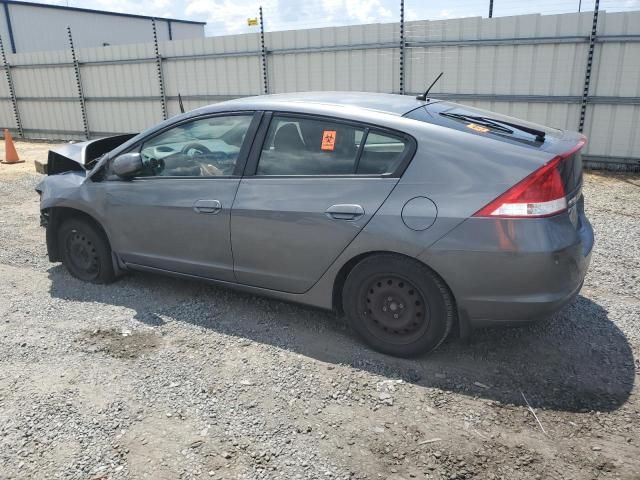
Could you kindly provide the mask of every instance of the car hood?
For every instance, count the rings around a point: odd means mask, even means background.
[[[36,162],[36,169],[41,173],[45,173],[49,175],[55,175],[66,171],[90,169],[98,158],[131,139],[136,134],[124,134],[83,142],[65,144],[50,150],[48,154],[47,164]]]

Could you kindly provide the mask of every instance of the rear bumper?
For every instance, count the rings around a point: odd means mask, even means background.
[[[469,316],[470,326],[476,328],[502,326],[517,326],[547,319],[560,310],[566,305],[572,302],[579,293],[582,287],[582,282],[576,289],[570,292],[563,292],[558,294],[533,296],[517,298],[472,300],[467,303],[466,308],[473,313]]]
[[[575,222],[566,214],[544,219],[499,219],[473,218],[466,221],[422,255],[420,259],[433,268],[445,279],[454,294],[462,318],[467,319],[470,327],[520,324],[548,318],[574,299],[580,291],[589,266],[594,239],[592,227],[583,213],[581,206]]]

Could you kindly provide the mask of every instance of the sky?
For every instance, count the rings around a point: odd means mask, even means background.
[[[180,18],[207,22],[206,35],[219,35],[254,32],[257,28],[247,26],[247,18],[257,16],[259,5],[263,7],[265,30],[269,31],[357,24],[396,22],[399,18],[399,0],[54,0],[40,1],[36,2],[162,17]],[[489,0],[405,0],[405,20],[440,19],[488,15]],[[494,0],[494,16],[501,16],[534,13],[551,14],[577,12],[580,3],[583,11],[593,9],[594,0]],[[600,9],[610,11],[640,10],[640,0],[600,0]]]

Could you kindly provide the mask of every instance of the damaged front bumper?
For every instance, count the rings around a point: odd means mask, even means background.
[[[115,136],[102,138],[85,142],[71,143],[64,144],[48,152],[47,162],[35,161],[36,172],[47,175],[53,175],[69,171],[83,171],[90,168],[93,162],[106,153],[116,148],[135,136],[135,134],[125,134]]]

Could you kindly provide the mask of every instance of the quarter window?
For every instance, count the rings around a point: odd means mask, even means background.
[[[325,175],[382,174],[394,172],[402,160],[407,144],[404,139],[370,130],[363,126],[357,126],[328,120],[282,116],[274,116],[268,130],[256,171],[256,175]]]
[[[146,170],[139,176],[171,176],[204,177],[233,175],[240,150],[252,119],[252,115],[229,115],[201,119],[181,124],[155,136],[143,144],[140,150]]]
[[[407,147],[406,140],[401,138],[373,131],[369,131],[365,143],[358,165],[357,174],[380,174],[391,173],[395,171],[404,157],[404,152]]]

